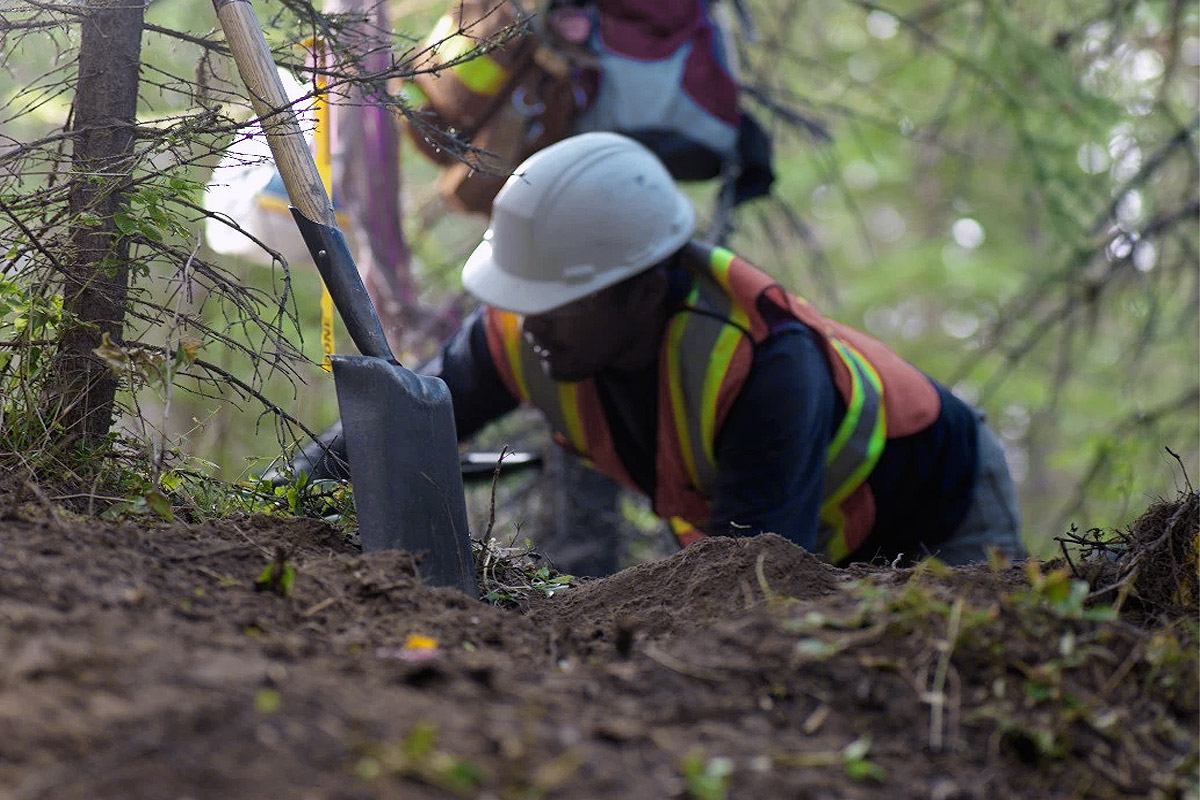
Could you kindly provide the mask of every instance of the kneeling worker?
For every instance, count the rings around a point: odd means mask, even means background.
[[[495,198],[489,229],[463,268],[463,285],[483,303],[423,371],[441,376],[451,391],[460,439],[526,401],[546,414],[559,444],[625,485],[648,495],[684,545],[703,535],[751,535],[773,531],[835,563],[936,555],[951,565],[985,560],[991,547],[1014,559],[1024,557],[1014,488],[998,440],[969,406],[870,336],[822,316],[818,310],[734,253],[693,241],[695,210],[653,153],[633,140],[613,133],[587,133],[558,142],[527,159]]]

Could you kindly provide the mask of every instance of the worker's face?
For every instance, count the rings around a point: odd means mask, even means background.
[[[645,353],[654,354],[657,349],[656,311],[661,301],[657,281],[641,281],[637,287],[611,287],[549,312],[524,317],[524,335],[540,358],[548,375],[556,381],[574,382],[590,378],[604,368],[636,368]]]

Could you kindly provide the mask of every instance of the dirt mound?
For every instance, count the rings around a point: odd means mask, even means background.
[[[696,627],[706,627],[715,621],[736,616],[772,596],[811,599],[831,594],[848,578],[845,572],[831,567],[777,535],[769,534],[752,538],[707,538],[665,560],[638,565],[606,578],[586,581],[571,590],[533,607],[530,616],[536,623],[549,625],[574,642],[605,639],[610,632],[622,637],[634,632],[653,639]]]
[[[341,534],[320,522],[250,517],[193,525],[110,524],[30,503],[0,505],[0,794],[7,798],[377,798],[684,798],[700,800],[746,797],[835,798],[1181,797],[1196,792],[1197,710],[1195,623],[1138,629],[1085,602],[1089,591],[1065,566],[834,570],[777,537],[707,540],[668,559],[568,589],[520,614],[421,584],[406,553],[357,554]]]

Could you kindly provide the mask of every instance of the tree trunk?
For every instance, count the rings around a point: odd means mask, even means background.
[[[101,344],[104,333],[114,345],[121,342],[128,287],[130,240],[117,229],[116,215],[124,207],[132,170],[144,4],[125,0],[89,0],[83,16],[78,78],[74,107],[72,172],[70,194],[69,254],[63,278],[64,309],[70,321],[61,334],[55,359],[51,392],[66,441],[92,444],[104,437],[111,427],[118,378],[92,351]]]

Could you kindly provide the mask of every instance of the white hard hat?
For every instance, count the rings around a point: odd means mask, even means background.
[[[491,306],[524,314],[537,314],[555,309],[621,281],[661,261],[685,244],[695,230],[695,213],[691,203],[656,156],[644,146],[628,137],[606,132],[589,132],[562,140],[532,155],[513,172],[494,200],[489,228],[463,268],[463,284],[470,293]]]

